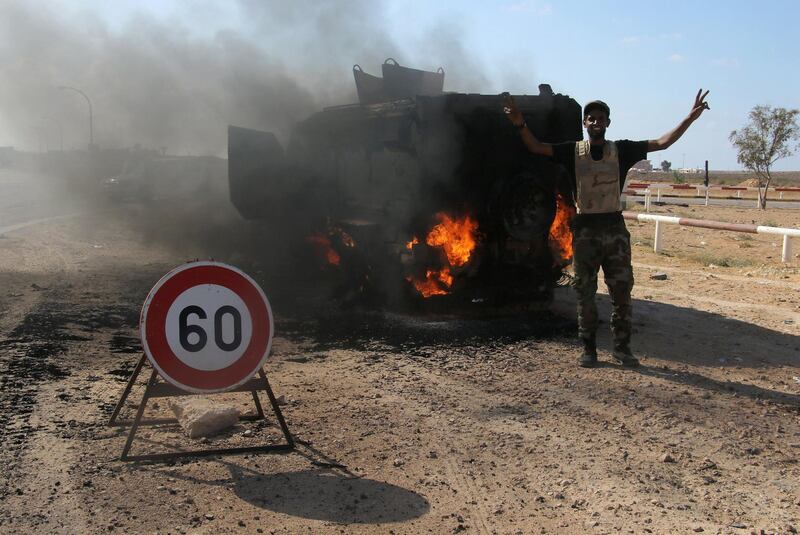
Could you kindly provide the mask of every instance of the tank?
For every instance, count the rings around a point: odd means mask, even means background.
[[[443,92],[444,70],[433,72],[407,68],[390,59],[382,65],[382,77],[367,74],[356,64],[353,69],[359,103],[325,108],[296,125],[285,150],[272,133],[230,126],[228,133],[230,199],[244,218],[264,220],[278,227],[288,241],[309,243],[321,258],[343,274],[344,293],[368,295],[384,302],[426,302],[461,306],[494,307],[516,303],[527,306],[547,304],[571,254],[554,241],[554,224],[566,230],[560,210],[568,211],[567,203],[558,203],[557,177],[565,171],[548,159],[530,154],[502,111],[503,96]],[[537,95],[515,95],[515,99],[535,137],[548,143],[582,139],[580,104],[566,95],[554,94],[549,85],[542,84]]]

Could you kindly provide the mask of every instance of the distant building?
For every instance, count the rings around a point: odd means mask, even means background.
[[[634,165],[631,169],[635,171],[644,172],[652,172],[653,168],[652,164],[650,160],[641,160]]]

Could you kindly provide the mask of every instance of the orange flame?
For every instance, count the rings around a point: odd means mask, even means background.
[[[340,256],[332,247],[330,238],[319,233],[316,233],[307,237],[306,241],[312,244],[317,255],[329,264],[338,266],[341,260]]]
[[[425,281],[415,280],[410,276],[406,279],[412,282],[417,290],[423,297],[427,298],[433,295],[445,295],[449,292],[444,288],[449,288],[452,284],[454,279],[450,272],[447,266],[440,271],[427,269]]]
[[[447,295],[454,281],[450,268],[462,266],[468,262],[477,243],[476,234],[478,227],[477,221],[467,215],[461,219],[454,219],[441,212],[436,215],[439,222],[428,234],[425,241],[428,246],[443,248],[449,265],[439,270],[427,269],[425,280],[418,280],[408,276],[407,280],[413,283],[418,292],[425,298],[435,295]],[[411,251],[419,239],[415,237],[405,245]]]
[[[337,227],[337,228],[332,229],[332,234],[338,235],[342,243],[347,247],[351,248],[355,247],[355,240],[348,234],[342,229]]]
[[[549,243],[551,248],[560,260],[567,262],[571,260],[573,256],[572,239],[572,232],[570,226],[570,222],[575,214],[575,208],[568,205],[560,193],[557,196],[557,208],[555,217],[549,231]]]
[[[339,266],[341,261],[341,256],[333,246],[333,240],[337,240],[336,244],[344,246],[348,248],[353,248],[357,245],[355,241],[349,234],[339,227],[329,227],[327,234],[317,232],[306,238],[306,241],[312,245],[317,256],[331,265]]]
[[[461,266],[467,263],[476,245],[475,233],[478,227],[477,222],[468,215],[460,220],[455,220],[443,213],[437,213],[440,223],[433,227],[426,239],[426,243],[431,246],[442,246],[451,266]]]

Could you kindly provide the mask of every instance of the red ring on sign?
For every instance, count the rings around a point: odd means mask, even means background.
[[[245,275],[237,270],[219,263],[202,262],[188,267],[183,266],[166,275],[151,291],[142,310],[142,338],[143,346],[150,362],[169,382],[187,390],[198,392],[220,392],[236,387],[254,375],[267,357],[272,335],[272,317],[268,301],[259,287]],[[190,288],[204,284],[216,284],[227,288],[240,297],[247,307],[252,320],[252,333],[250,342],[241,357],[227,367],[217,370],[201,370],[190,367],[179,359],[169,346],[166,335],[166,317],[170,307],[178,296]]]

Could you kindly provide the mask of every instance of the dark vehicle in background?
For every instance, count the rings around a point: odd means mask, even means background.
[[[444,73],[410,69],[387,59],[381,77],[368,75],[357,64],[353,70],[360,103],[326,108],[296,125],[285,151],[272,133],[230,126],[228,132],[229,179],[231,200],[244,218],[265,220],[279,226],[288,240],[297,242],[319,234],[326,240],[309,240],[334,248],[337,269],[350,272],[346,283],[362,288],[380,286],[379,294],[390,299],[424,297],[490,306],[509,302],[548,303],[566,260],[552,242],[551,231],[557,211],[556,177],[563,171],[548,160],[528,153],[502,111],[502,96],[443,92]],[[582,139],[581,108],[573,98],[556,93],[543,83],[537,96],[519,95],[514,97],[535,136],[544,142],[556,142]],[[451,254],[456,243],[469,249],[467,257]]]
[[[189,199],[208,194],[224,194],[226,189],[226,163],[224,159],[208,156],[160,156],[131,158],[125,161],[119,174],[103,181],[103,188],[108,198],[116,202],[148,202],[171,199]]]

